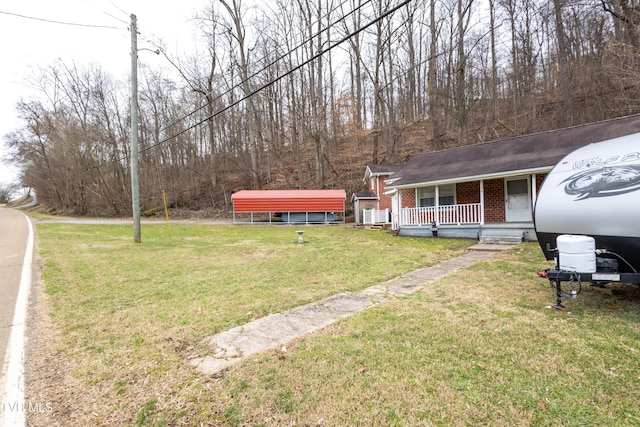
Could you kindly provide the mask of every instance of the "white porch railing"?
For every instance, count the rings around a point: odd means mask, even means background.
[[[434,222],[438,225],[442,225],[481,224],[481,203],[474,203],[472,204],[446,205],[437,207],[402,208],[398,220],[398,226],[426,225],[430,225]]]
[[[363,224],[367,225],[378,224],[387,224],[389,221],[389,209],[382,210],[372,209],[366,210],[366,208],[363,212]]]

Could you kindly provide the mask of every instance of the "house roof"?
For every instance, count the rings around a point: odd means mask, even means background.
[[[482,143],[422,154],[412,158],[392,176],[394,181],[388,186],[398,188],[445,182],[461,182],[468,180],[549,171],[564,157],[576,149],[588,144],[640,132],[640,115],[633,115],[574,127]]]
[[[389,176],[401,169],[405,165],[397,165],[375,164],[367,164],[365,170],[365,174],[364,179],[365,181],[373,176]]]
[[[344,211],[344,203],[346,198],[346,194],[345,190],[242,190],[235,193],[231,196],[234,212],[340,212]]]
[[[357,200],[377,200],[378,196],[373,192],[369,191],[363,191],[361,192],[354,192],[352,196],[352,201]]]

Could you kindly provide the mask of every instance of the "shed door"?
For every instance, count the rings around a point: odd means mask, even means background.
[[[507,222],[532,221],[531,202],[529,183],[529,178],[520,178],[518,179],[506,179],[506,205],[505,213]]]

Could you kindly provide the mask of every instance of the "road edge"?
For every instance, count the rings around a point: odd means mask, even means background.
[[[21,212],[28,224],[28,232],[27,243],[23,259],[21,276],[8,343],[3,366],[6,368],[5,384],[3,384],[2,413],[4,417],[4,427],[26,426],[25,389],[25,346],[27,311],[32,279],[34,243],[34,234],[33,223],[27,215]]]

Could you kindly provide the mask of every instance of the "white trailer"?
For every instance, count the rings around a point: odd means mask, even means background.
[[[537,238],[547,259],[555,259],[555,269],[542,272],[555,285],[558,299],[557,307],[562,309],[561,298],[580,291],[580,282],[589,282],[600,285],[615,281],[640,284],[640,132],[630,135],[587,145],[574,151],[561,160],[547,176],[538,194],[534,210],[534,222]],[[568,293],[562,290],[562,282],[567,282],[571,285]],[[585,260],[587,265],[595,264],[595,268],[583,268]],[[562,245],[571,249],[563,254]],[[589,263],[592,256],[594,263]]]

